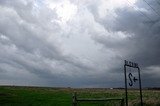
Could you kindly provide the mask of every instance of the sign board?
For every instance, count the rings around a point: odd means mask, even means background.
[[[138,88],[140,92],[140,96],[141,106],[143,106],[142,95],[141,80],[140,73],[140,69],[137,63],[132,62],[128,61],[125,60],[124,67],[125,82],[125,94],[126,106],[128,106],[128,88],[131,88],[138,87]],[[130,70],[127,70],[128,67]],[[133,70],[131,70],[132,67]]]

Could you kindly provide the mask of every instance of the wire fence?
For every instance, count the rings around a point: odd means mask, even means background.
[[[124,99],[122,98],[78,98],[76,92],[74,92],[72,99],[72,106],[124,106]]]

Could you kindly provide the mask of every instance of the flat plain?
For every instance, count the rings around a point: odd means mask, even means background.
[[[0,86],[0,106],[72,106],[72,97],[74,92],[77,92],[77,98],[93,98],[97,99],[102,98],[124,98],[125,96],[124,89],[117,89],[97,88],[62,88],[42,87],[33,87],[15,86]],[[143,98],[144,106],[160,106],[160,90],[143,90]],[[105,102],[78,102],[78,105],[76,106],[120,106],[120,101],[109,101]],[[137,90],[129,90],[128,95],[129,102],[129,106],[140,106],[139,101],[139,91]]]

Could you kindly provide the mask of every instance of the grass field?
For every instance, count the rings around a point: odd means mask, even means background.
[[[7,86],[1,86],[0,89],[0,106],[72,106],[72,96],[73,92],[77,92],[78,99],[79,98],[120,98],[124,97],[124,90],[120,90],[112,89],[114,90],[104,89],[82,89],[62,88],[55,88],[31,87],[27,87]],[[144,106],[160,106],[160,91],[156,90],[143,90],[143,94]],[[78,103],[78,106],[116,106],[120,105],[120,102],[118,101],[114,101],[116,102],[110,101],[112,102],[99,102],[85,103],[87,102]],[[129,93],[129,105],[132,106],[138,106],[139,96],[139,92],[136,90],[130,90]]]

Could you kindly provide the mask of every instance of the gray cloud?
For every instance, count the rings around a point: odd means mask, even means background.
[[[68,74],[76,73],[73,71],[78,71],[78,73],[80,69],[88,70],[89,68],[88,66],[80,62],[78,58],[73,57],[72,55],[68,55],[63,53],[63,50],[61,50],[61,44],[57,41],[51,37],[58,34],[61,29],[56,30],[59,26],[55,23],[51,23],[52,18],[56,20],[55,16],[51,16],[55,14],[53,10],[52,12],[53,14],[49,13],[52,11],[45,7],[39,10],[39,13],[34,13],[39,16],[34,16],[33,12],[33,7],[34,3],[30,1],[31,2],[19,1],[16,2],[6,1],[5,2],[1,2],[1,18],[0,25],[1,43],[0,45],[2,50],[0,54],[1,56],[1,63],[3,64],[7,64],[8,67],[1,69],[3,73],[3,71],[9,71],[7,72],[13,71],[8,68],[9,67],[14,67],[15,71],[17,69],[16,73],[19,74],[18,69],[20,69],[24,71],[29,71],[29,72],[34,74],[41,78],[43,78],[46,80],[50,79],[54,81],[56,84],[57,80],[61,80],[61,79],[57,77],[66,75],[71,76]],[[52,41],[49,41],[48,37],[52,38]],[[53,80],[56,79],[55,81]]]
[[[152,21],[140,14],[138,10],[126,5],[118,7],[119,6],[110,6],[114,9],[110,9],[104,0],[96,1],[91,1],[89,0],[76,2],[71,0],[66,0],[66,5],[60,3],[64,1],[52,1],[48,0],[44,1],[38,1],[27,0],[29,1],[19,0],[14,1],[7,0],[3,1],[0,1],[0,49],[1,47],[0,56],[0,68],[1,76],[0,83],[3,84],[29,85],[52,86],[61,86],[84,87],[123,87],[123,60],[126,59],[140,63],[142,70],[142,75],[144,86],[158,86],[160,83],[153,84],[152,81],[159,80],[158,74],[160,69],[159,56],[160,52],[159,48],[160,44],[159,30],[160,24],[159,17],[142,2],[138,1],[135,5],[145,14],[152,19]],[[69,9],[66,17],[64,12],[60,13],[57,13],[57,9],[64,7],[68,4],[69,5],[73,5],[75,14],[71,14],[70,19],[66,18],[69,14]],[[151,0],[148,2],[160,13],[159,5]],[[54,8],[49,7],[52,3]],[[147,81],[151,81],[148,85]],[[151,73],[148,72],[152,69]],[[58,15],[61,14],[61,17]]]
[[[138,2],[138,8],[146,10],[146,11],[138,10],[137,10],[132,7],[127,7],[118,9],[115,11],[117,15],[116,20],[116,24],[112,24],[112,29],[110,26],[108,29],[108,21],[106,16],[105,19],[107,20],[96,19],[105,29],[110,31],[112,36],[111,36],[109,35],[94,36],[93,39],[97,42],[103,45],[106,49],[110,49],[118,53],[116,54],[120,55],[121,59],[128,59],[140,63],[142,70],[144,80],[143,81],[145,82],[144,86],[149,86],[153,84],[153,86],[159,86],[159,82],[158,84],[156,80],[160,79],[158,77],[154,78],[159,71],[155,72],[154,74],[152,73],[148,74],[147,68],[150,67],[156,67],[160,65],[159,59],[160,49],[159,51],[160,43],[160,36],[159,38],[160,31],[159,33],[160,23],[159,16],[151,10],[147,10],[148,9],[147,5],[143,5],[146,3],[142,2]],[[159,13],[159,5],[155,5],[155,1],[150,0],[149,2]],[[123,39],[117,37],[119,36],[116,35],[120,35],[121,33],[123,34],[127,36],[127,37]],[[151,83],[151,82],[155,82],[156,81],[156,84]],[[149,69],[152,70],[154,73],[154,69]],[[143,16],[144,13],[147,16]],[[150,16],[150,19],[146,18]],[[114,71],[118,72],[118,69]],[[117,36],[116,38],[112,37]],[[122,32],[120,33],[116,33],[118,32]]]

